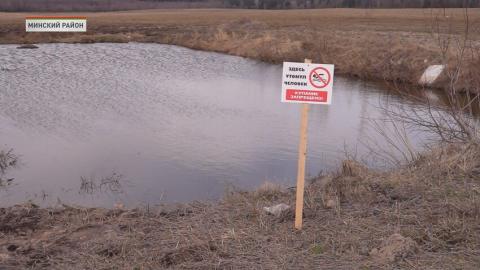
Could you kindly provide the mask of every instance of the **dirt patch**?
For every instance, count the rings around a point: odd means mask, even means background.
[[[383,265],[394,262],[398,260],[407,258],[409,256],[413,255],[417,248],[416,242],[415,242],[410,238],[406,238],[399,234],[393,234],[387,239],[383,242],[381,247],[373,249],[370,253],[370,255],[376,263]]]
[[[24,205],[20,205],[9,208],[0,208],[0,232],[6,233],[11,232],[15,232],[27,230],[34,230],[38,228],[42,217],[41,212],[38,207],[32,204],[26,204]]]

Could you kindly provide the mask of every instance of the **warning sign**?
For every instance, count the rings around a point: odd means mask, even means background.
[[[292,62],[284,62],[283,68],[282,91],[282,102],[293,103],[331,104],[333,85],[334,65],[322,64],[296,63]]]

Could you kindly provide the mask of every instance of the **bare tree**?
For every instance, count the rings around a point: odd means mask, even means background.
[[[464,8],[464,16],[463,33],[457,35],[453,34],[452,23],[445,15],[434,16],[432,20],[432,33],[440,50],[440,64],[446,66],[442,80],[446,82],[444,87],[440,89],[429,89],[425,87],[420,91],[413,89],[411,85],[404,85],[392,82],[396,93],[395,98],[399,97],[408,102],[385,102],[382,106],[384,118],[372,120],[373,126],[386,140],[398,154],[393,156],[390,152],[376,152],[376,154],[385,157],[393,163],[401,161],[395,158],[399,155],[407,162],[415,159],[417,155],[411,144],[407,130],[426,132],[431,135],[434,142],[456,143],[478,144],[480,139],[478,118],[480,110],[480,47],[470,38],[471,24],[469,17],[469,8]]]

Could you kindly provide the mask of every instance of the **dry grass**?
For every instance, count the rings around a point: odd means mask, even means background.
[[[10,178],[6,177],[6,174],[10,169],[18,166],[19,160],[18,156],[14,154],[12,150],[4,151],[6,150],[0,150],[0,188],[7,186],[12,184],[13,178]]]
[[[462,144],[436,148],[406,167],[383,173],[371,171],[352,161],[346,161],[341,172],[314,179],[306,189],[304,220],[304,230],[300,232],[293,229],[293,212],[288,211],[278,217],[267,215],[261,208],[282,202],[294,206],[294,191],[281,189],[268,183],[255,192],[232,192],[218,203],[198,203],[160,206],[154,209],[114,210],[74,208],[66,206],[56,209],[40,209],[28,204],[0,209],[0,266],[22,269],[30,268],[35,269],[478,269],[480,265],[480,153],[477,145]],[[404,242],[416,249],[387,260],[379,260],[377,256],[388,251],[384,246],[400,235],[405,236]],[[325,203],[333,199],[333,204]]]
[[[439,33],[454,37],[460,37],[464,34],[465,26],[464,9],[449,9],[447,13],[448,17],[443,16],[443,10],[421,9],[386,10],[338,9],[266,11],[260,10],[210,10],[157,10],[97,13],[82,13],[89,18],[89,32],[85,34],[52,34],[24,33],[24,17],[32,14],[22,13],[0,13],[0,43],[78,42],[127,42],[132,41],[174,44],[196,49],[221,52],[277,63],[284,61],[301,61],[305,58],[312,58],[314,62],[335,63],[337,73],[369,79],[397,81],[416,83],[427,65],[443,63],[438,37]],[[480,13],[478,9],[470,9],[469,14],[471,47],[477,54],[466,61],[460,88],[470,87],[470,84],[479,84],[480,71],[476,67],[479,60],[478,51],[480,44]],[[445,60],[455,66],[455,49],[453,45]]]

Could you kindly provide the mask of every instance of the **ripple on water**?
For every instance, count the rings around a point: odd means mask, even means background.
[[[3,146],[14,148],[24,161],[21,168],[11,172],[18,184],[5,193],[1,203],[8,204],[28,199],[49,204],[60,200],[72,203],[110,206],[119,201],[129,204],[216,198],[222,194],[226,182],[250,189],[266,180],[290,184],[295,183],[299,120],[299,106],[280,103],[281,67],[241,58],[165,45],[129,43],[125,44],[45,44],[36,50],[17,50],[14,46],[0,45],[0,138]],[[333,106],[312,106],[309,130],[309,154],[307,168],[310,175],[315,175],[321,170],[335,169],[343,154],[345,144],[358,148],[359,154],[366,153],[359,142],[375,136],[365,118],[380,116],[380,111],[376,106],[385,96],[375,85],[336,77]],[[126,184],[123,194],[100,193],[87,195],[79,193],[80,177],[99,180],[113,173],[121,174]]]

